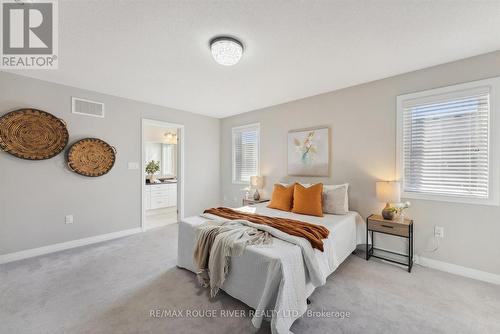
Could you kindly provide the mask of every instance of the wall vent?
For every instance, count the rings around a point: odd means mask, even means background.
[[[104,118],[104,103],[94,101],[75,97],[72,97],[72,113],[75,114],[87,116],[94,117]]]

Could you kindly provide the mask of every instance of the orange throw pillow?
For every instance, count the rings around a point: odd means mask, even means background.
[[[309,187],[305,187],[300,184],[295,184],[293,200],[293,205],[292,212],[295,213],[323,217],[322,202],[322,198],[323,184],[319,183]]]
[[[295,184],[289,185],[291,186],[286,187],[280,184],[275,184],[270,203],[267,208],[271,208],[286,211],[290,211],[292,207],[293,202],[294,188]]]

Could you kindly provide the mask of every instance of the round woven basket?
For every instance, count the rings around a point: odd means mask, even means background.
[[[74,143],[67,152],[67,163],[69,168],[73,171],[83,176],[94,177],[102,176],[110,171],[114,165],[116,157],[116,149],[102,140],[95,138],[85,138]]]
[[[0,118],[0,148],[5,151],[19,158],[31,160],[38,160],[49,159],[60,153],[67,146],[69,135],[65,122],[51,114],[37,109],[21,109],[7,113]]]

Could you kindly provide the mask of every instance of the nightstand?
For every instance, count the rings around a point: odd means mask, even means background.
[[[243,206],[252,205],[254,205],[260,203],[268,202],[270,200],[268,199],[262,199],[262,198],[258,200],[250,199],[245,199],[245,197],[242,201]]]
[[[413,261],[413,220],[405,219],[386,220],[381,215],[371,214],[366,220],[366,259],[367,261],[372,257],[407,266],[408,268],[408,272],[411,272]],[[373,238],[374,232],[386,234],[408,239],[408,254],[404,254],[378,249],[375,247]],[[406,258],[407,262],[400,261],[379,255],[374,254],[375,249],[381,252],[390,253],[400,257]],[[369,233],[371,233],[372,246],[369,248],[368,239],[369,241]]]

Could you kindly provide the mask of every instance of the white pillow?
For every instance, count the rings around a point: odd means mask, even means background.
[[[343,215],[347,214],[349,210],[348,205],[348,188],[349,184],[347,182],[346,184],[336,185],[324,185],[323,188],[322,201],[323,199],[323,212],[331,214]]]
[[[311,186],[311,184],[307,183],[296,182],[294,183],[298,183],[300,184],[304,187],[307,188]],[[281,182],[278,184],[284,185],[282,186],[289,187],[287,186],[294,184],[292,183],[285,183]]]

